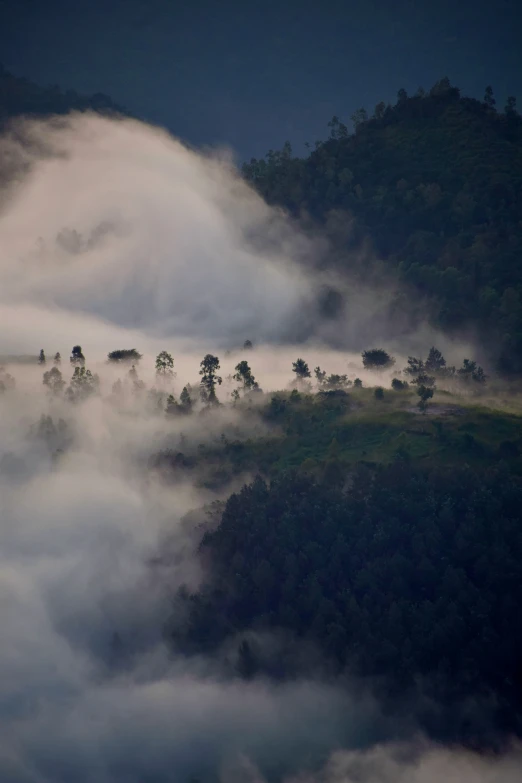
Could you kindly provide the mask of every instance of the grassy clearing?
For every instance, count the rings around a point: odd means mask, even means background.
[[[515,472],[522,472],[522,416],[509,412],[485,407],[483,401],[438,391],[426,414],[421,414],[416,406],[418,399],[414,391],[396,392],[386,389],[382,401],[375,398],[373,388],[352,390],[346,397],[282,393],[268,397],[266,403],[257,412],[272,429],[273,434],[251,440],[227,442],[207,451],[203,459],[211,474],[226,477],[245,471],[260,472],[269,476],[291,469],[304,469],[319,475],[334,464],[342,471],[359,462],[388,463],[399,457],[410,459],[425,465],[454,464],[486,465],[504,459]]]

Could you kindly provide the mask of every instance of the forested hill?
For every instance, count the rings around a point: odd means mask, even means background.
[[[76,110],[81,111],[91,109],[96,111],[124,113],[124,109],[113,102],[109,96],[99,93],[89,96],[80,95],[72,90],[62,91],[58,86],[42,87],[24,78],[17,77],[6,71],[0,63],[0,126],[10,119],[22,115],[34,115],[63,114]]]
[[[426,299],[435,325],[453,333],[473,325],[490,349],[499,369],[505,373],[522,373],[522,119],[516,108],[516,98],[508,98],[505,108],[498,111],[492,89],[488,86],[483,102],[463,96],[444,78],[428,92],[409,97],[400,89],[396,105],[378,104],[370,117],[363,108],[352,114],[353,133],[335,116],[329,124],[331,136],[303,158],[294,157],[289,142],[278,152],[270,151],[264,160],[254,159],[243,167],[244,175],[270,203],[281,205],[296,216],[309,215],[328,229],[335,222],[336,229],[329,232],[338,250],[349,249],[370,238],[377,267],[384,262],[392,273]],[[336,252],[331,257],[353,273],[356,254]]]

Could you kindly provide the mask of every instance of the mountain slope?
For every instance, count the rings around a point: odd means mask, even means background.
[[[89,96],[80,95],[74,91],[70,90],[64,92],[59,87],[55,86],[44,88],[24,78],[17,77],[6,70],[0,65],[0,126],[8,120],[24,114],[33,115],[62,114],[75,110],[80,111],[89,109],[102,112],[125,112],[122,108],[115,104],[109,96],[99,93]]]
[[[289,143],[279,152],[270,152],[263,161],[254,159],[243,167],[243,174],[269,202],[283,206],[294,215],[309,214],[328,231],[337,250],[349,250],[370,236],[376,256],[398,279],[425,298],[435,324],[450,332],[473,326],[487,343],[501,372],[522,372],[522,137],[522,119],[515,109],[515,99],[509,99],[505,111],[497,114],[489,91],[484,102],[460,96],[460,92],[443,79],[427,94],[408,98],[402,90],[394,107],[379,104],[370,120],[363,109],[353,115],[355,130],[352,135],[336,117],[330,122],[331,136],[303,159],[293,157]],[[333,253],[347,272],[357,272],[353,259],[347,254]]]

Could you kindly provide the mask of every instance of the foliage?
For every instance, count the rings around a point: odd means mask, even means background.
[[[281,205],[297,218],[306,215],[326,232],[334,249],[328,262],[340,273],[366,280],[389,278],[411,294],[411,318],[420,323],[427,316],[435,326],[454,335],[473,324],[501,373],[522,373],[522,232],[522,121],[514,99],[509,99],[504,112],[497,112],[491,86],[486,91],[484,102],[466,97],[444,77],[428,91],[409,96],[400,89],[395,106],[379,104],[371,118],[359,109],[353,116],[355,132],[350,134],[338,117],[331,120],[332,135],[303,158],[272,151],[265,160],[253,159],[243,167],[243,174],[269,203]],[[356,253],[370,238],[373,244],[373,253]]]
[[[374,391],[374,396],[376,400],[383,400],[384,398],[384,389],[381,387],[376,387]]]
[[[243,360],[236,365],[235,369],[236,373],[232,376],[234,380],[241,384],[241,389],[245,392],[259,390],[259,385],[252,374],[252,371],[247,361]]]
[[[45,365],[46,363],[46,359],[44,351],[44,349],[41,349],[39,354],[38,363],[41,365]]]
[[[292,365],[292,371],[296,374],[296,379],[302,381],[306,379],[311,377],[311,373],[308,364],[302,358],[298,358]]]
[[[173,378],[175,374],[174,371],[174,361],[172,355],[164,350],[157,355],[155,363],[156,375],[165,380]]]
[[[202,400],[209,404],[216,404],[218,401],[216,394],[216,385],[221,385],[223,377],[216,375],[220,368],[219,358],[208,353],[200,363],[200,373],[201,378],[200,385],[200,392]]]
[[[408,389],[409,385],[407,381],[403,381],[397,378],[393,378],[391,384],[392,389],[396,391],[404,391]]]
[[[426,385],[420,383],[417,387],[417,394],[419,397],[418,408],[423,412],[425,412],[429,401],[434,395],[434,390],[432,386]]]
[[[85,357],[82,351],[81,346],[77,345],[72,348],[70,360],[71,364],[76,365],[82,367],[85,365]]]
[[[10,118],[22,115],[45,115],[66,114],[72,111],[80,111],[91,110],[103,113],[123,113],[123,109],[115,104],[107,95],[100,93],[90,96],[80,95],[72,90],[63,91],[57,86],[43,88],[24,78],[17,78],[0,65],[0,123],[5,122]]]
[[[487,378],[482,367],[478,366],[476,362],[468,359],[464,359],[462,367],[457,372],[460,379],[467,383],[471,381],[480,384],[485,384],[487,379]]]
[[[73,376],[67,389],[67,398],[72,402],[80,402],[97,393],[99,389],[99,377],[83,366],[76,365],[74,371]]]
[[[377,348],[364,351],[362,354],[363,365],[365,369],[374,370],[383,370],[389,368],[395,364],[395,359],[388,354],[384,349]]]
[[[180,395],[180,404],[183,412],[188,413],[192,412],[192,400],[187,386],[184,386]]]
[[[64,380],[61,372],[57,366],[53,366],[50,370],[46,371],[43,376],[43,383],[54,396],[58,396],[63,390],[66,384]]]
[[[505,733],[521,733],[522,686],[519,667],[522,656],[522,630],[513,620],[522,598],[522,481],[500,466],[479,471],[464,467],[423,472],[402,458],[384,468],[357,467],[346,491],[313,481],[310,474],[285,474],[268,485],[259,478],[228,499],[217,530],[205,534],[200,548],[207,578],[200,592],[182,598],[187,604],[187,623],[172,630],[172,643],[186,652],[208,651],[252,629],[284,629],[294,634],[297,648],[307,641],[316,644],[336,668],[377,681],[382,695],[390,695],[396,706],[398,690],[414,711],[415,700],[408,699],[420,686],[423,692],[417,719],[426,732],[460,741],[479,741],[484,730],[490,739],[495,727]],[[250,677],[254,671],[276,676],[294,676],[302,660],[297,655],[284,661],[277,652],[251,661],[242,674]],[[471,714],[465,705],[470,699],[474,704]]]
[[[132,349],[121,349],[112,351],[108,355],[108,362],[129,362],[138,363],[143,356],[134,348]]]

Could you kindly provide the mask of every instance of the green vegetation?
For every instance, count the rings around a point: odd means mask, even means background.
[[[405,300],[399,297],[392,307],[399,313],[414,300],[419,304],[415,314],[421,320],[427,312],[435,325],[453,334],[473,323],[499,370],[506,374],[522,372],[522,188],[522,120],[511,97],[502,113],[496,111],[490,90],[482,102],[464,96],[444,78],[427,93],[420,91],[410,98],[400,89],[396,106],[377,105],[371,117],[364,109],[353,114],[354,133],[335,117],[330,122],[331,135],[304,158],[295,157],[288,142],[280,152],[270,151],[264,160],[253,160],[243,166],[243,174],[270,203],[284,206],[296,219],[307,215],[327,233],[335,249],[329,260],[339,271],[375,283],[401,282],[402,289],[415,295]],[[354,253],[371,240],[373,253]]]
[[[213,651],[228,639],[235,639],[238,647],[238,673],[245,678],[260,673],[278,677],[292,676],[304,665],[296,651],[281,657],[280,650],[251,645],[245,652],[243,634],[252,631],[293,632],[297,648],[307,642],[318,646],[333,670],[372,678],[382,698],[409,700],[410,713],[427,732],[438,738],[491,744],[497,733],[521,732],[522,682],[520,675],[522,632],[514,620],[522,595],[522,529],[518,521],[522,499],[522,480],[501,467],[480,472],[467,467],[422,472],[401,458],[390,465],[371,470],[361,465],[351,473],[348,488],[335,487],[329,482],[316,483],[306,475],[285,474],[268,485],[259,478],[228,499],[218,526],[204,535],[200,548],[207,568],[207,584],[193,596],[182,590],[179,597],[186,608],[186,622],[170,631],[173,644],[189,653]],[[467,715],[466,701],[473,700],[473,711]]]

